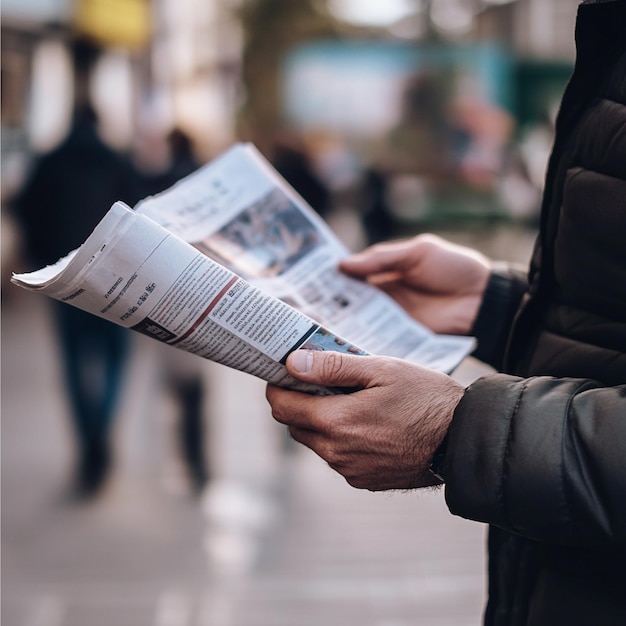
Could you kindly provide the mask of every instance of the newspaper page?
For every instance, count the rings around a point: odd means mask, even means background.
[[[147,216],[263,291],[282,300],[369,353],[393,356],[449,373],[473,350],[476,341],[470,337],[437,335],[415,321],[388,295],[364,282],[352,278],[338,271],[338,262],[350,252],[328,226],[251,144],[237,144],[224,154],[160,194],[145,199],[135,207],[137,212]]]
[[[153,221],[117,202],[82,246],[52,266],[26,274],[14,274],[12,280],[15,284],[44,294],[184,350],[253,375],[280,386],[323,395],[347,391],[343,389],[330,390],[299,382],[288,375],[284,364],[289,352],[302,347],[365,354],[363,350],[328,331],[308,316],[260,290]]]

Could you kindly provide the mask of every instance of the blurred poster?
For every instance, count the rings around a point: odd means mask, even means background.
[[[480,97],[486,101],[507,108],[511,98],[511,61],[503,49],[489,44],[416,46],[399,43],[375,42],[345,42],[319,42],[298,47],[287,58],[284,65],[285,109],[290,120],[300,126],[324,126],[331,130],[369,135],[384,132],[390,128],[402,112],[403,96],[410,84],[421,76],[438,77],[436,88],[448,92],[438,94],[453,99],[464,96]]]
[[[503,170],[514,129],[514,121],[510,111],[512,96],[512,61],[503,49],[490,44],[456,45],[413,45],[389,42],[320,42],[299,47],[287,59],[284,66],[284,112],[290,125],[303,134],[323,133],[340,137],[357,152],[362,163],[382,174],[388,182],[392,205],[396,212],[450,209],[462,195],[465,208],[472,204],[472,192],[476,195],[480,211],[493,203],[496,185]]]

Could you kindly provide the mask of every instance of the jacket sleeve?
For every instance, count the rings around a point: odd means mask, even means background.
[[[626,551],[626,385],[607,387],[590,380],[541,377],[524,379],[502,374],[495,374],[478,380],[469,387],[457,408],[451,425],[444,469],[446,480],[446,501],[452,513],[473,520],[486,522],[534,540],[557,544]]]
[[[477,340],[477,347],[473,354],[474,357],[492,366],[497,370],[501,370],[506,346],[506,342],[514,317],[522,298],[528,286],[527,271],[513,265],[502,263],[496,263],[493,268],[481,305],[472,329],[472,334]]]

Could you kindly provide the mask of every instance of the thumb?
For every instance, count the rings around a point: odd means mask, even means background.
[[[289,355],[286,364],[289,373],[294,377],[300,380],[328,387],[339,387],[346,388],[352,391],[369,386],[375,374],[371,366],[371,359],[365,356],[360,356],[331,351],[296,350]]]

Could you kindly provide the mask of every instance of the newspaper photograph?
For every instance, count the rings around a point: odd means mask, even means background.
[[[338,262],[350,252],[322,219],[273,168],[252,144],[237,144],[224,154],[160,194],[148,198],[137,204],[136,211],[150,218],[263,291],[280,299],[369,353],[399,357],[443,372],[451,372],[476,346],[473,338],[435,334],[415,321],[388,295],[368,284],[345,275],[338,270]]]

